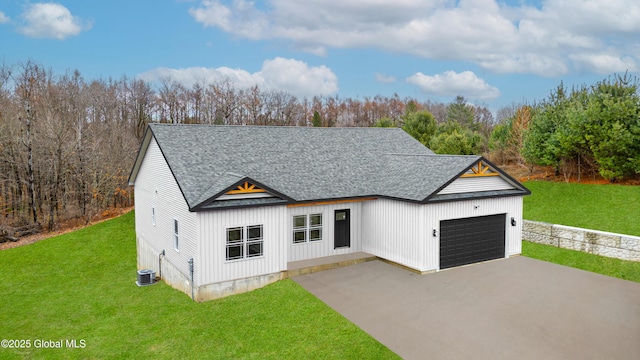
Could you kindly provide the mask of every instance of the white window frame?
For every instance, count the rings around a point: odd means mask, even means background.
[[[156,211],[155,207],[152,207],[151,211],[152,219],[152,224],[155,228],[156,224]]]
[[[261,223],[256,225],[236,226],[226,228],[225,233],[225,258],[227,262],[257,258],[264,256],[264,227]],[[231,241],[229,236],[231,231],[235,232],[239,231],[239,238]],[[239,249],[241,254],[232,257],[229,255],[232,248]],[[252,235],[252,230],[255,230],[259,228],[259,236]],[[260,248],[258,252],[256,252],[256,248]]]
[[[313,214],[294,215],[292,219],[292,240],[293,244],[300,244],[317,242],[322,241],[323,237],[322,235],[323,229],[323,213],[311,213]],[[296,226],[296,219],[301,219],[302,217],[304,220],[304,224],[300,226]],[[316,224],[312,224],[312,217],[319,217],[320,221]],[[318,231],[319,236],[312,238],[312,234],[314,231]],[[300,236],[301,234],[303,239],[296,238],[296,235]]]
[[[300,244],[308,242],[308,230],[307,232],[308,226],[308,215],[293,215],[293,229],[292,233],[293,237],[292,238],[293,244]],[[296,219],[304,219],[304,224],[300,226],[296,226]],[[302,239],[297,238],[296,235],[302,236]]]
[[[179,252],[179,247],[180,243],[179,238],[179,222],[178,220],[174,218],[173,221],[173,246],[175,251]]]

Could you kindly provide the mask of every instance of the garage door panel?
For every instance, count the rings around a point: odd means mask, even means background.
[[[440,221],[440,268],[442,269],[495,259],[504,257],[505,253],[505,226],[506,214],[500,214],[496,215]]]

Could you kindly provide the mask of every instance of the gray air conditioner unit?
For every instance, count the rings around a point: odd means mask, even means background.
[[[154,270],[146,269],[144,270],[138,270],[137,273],[137,279],[136,284],[139,286],[145,286],[155,284],[155,274],[156,274]]]

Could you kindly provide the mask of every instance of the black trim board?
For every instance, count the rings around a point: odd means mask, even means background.
[[[269,193],[279,198],[287,203],[295,201],[290,197],[279,192],[249,177],[245,176],[234,183],[216,194],[194,206],[189,210],[193,211],[197,211],[203,208],[216,201],[217,198],[236,188],[245,182],[248,182],[257,186],[263,189]]]
[[[495,198],[515,196],[523,196],[528,195],[525,191],[516,189],[512,190],[498,190],[478,192],[462,193],[447,194],[441,195],[437,195],[428,200],[427,204],[432,203],[448,202],[470,200],[480,199]]]
[[[136,158],[134,162],[134,165],[131,170],[128,179],[128,185],[133,186],[138,173],[147,150],[150,140],[147,135],[151,129],[148,125],[147,127],[141,143],[138,150]]]
[[[160,144],[157,140],[154,133],[153,132],[151,127],[147,127],[151,130],[151,133],[160,151],[165,162],[171,173],[173,178],[179,189],[185,202],[189,208],[190,212],[192,210],[191,209],[181,185],[176,176],[169,162],[166,157],[161,145]],[[146,155],[147,150],[145,148],[145,157]],[[148,150],[148,145],[147,148]]]
[[[438,196],[438,193],[458,179],[470,169],[474,166],[481,161],[487,164],[493,170],[494,170],[507,179],[507,181],[524,192],[521,193],[522,196],[531,194],[531,191],[518,181],[510,176],[505,172],[482,156],[478,156],[480,157],[470,165],[453,177],[443,185],[435,190],[435,191],[425,198],[421,203],[435,202],[439,200],[432,201],[432,198]],[[518,196],[514,194],[515,195],[501,195],[504,196]],[[486,197],[493,197],[491,196],[483,196]]]

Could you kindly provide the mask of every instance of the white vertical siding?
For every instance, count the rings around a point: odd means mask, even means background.
[[[489,176],[485,177],[479,176],[472,177],[458,178],[438,193],[439,194],[465,193],[474,192],[498,190],[505,190],[514,189],[515,187],[500,176]]]
[[[135,202],[136,232],[137,236],[145,241],[154,249],[154,253],[159,253],[164,249],[166,254],[163,260],[169,262],[187,277],[189,273],[188,259],[196,256],[196,239],[195,214],[190,212],[182,194],[155,140],[151,139],[134,185],[135,189]],[[174,218],[179,221],[179,252],[175,251],[173,242],[174,238],[173,223]],[[152,225],[152,207],[155,207],[156,217],[156,225]]]
[[[288,244],[288,262],[349,253],[362,251],[361,242],[362,217],[361,212],[363,202],[295,207],[289,208],[286,224],[288,230],[285,240],[285,244]],[[295,244],[293,242],[293,216],[300,215],[317,214],[321,213],[323,217],[322,240],[318,241]],[[350,209],[350,247],[334,249],[334,238],[335,218],[334,211],[343,209]],[[377,202],[375,201],[367,201],[364,203],[371,202]]]
[[[196,263],[197,275],[196,283],[200,285],[257,276],[283,271],[287,269],[287,262],[361,251],[361,203],[351,203],[298,207],[272,206],[253,208],[197,212],[200,256]],[[251,226],[252,225],[263,225],[263,256],[249,259],[226,261],[226,228]],[[293,215],[323,214],[322,240],[315,242],[293,244]],[[351,248],[334,249],[334,211],[339,209],[350,209]]]
[[[385,259],[416,269],[420,270],[422,266],[423,250],[425,241],[423,213],[423,205],[385,199],[363,203],[362,211],[363,225],[363,231],[362,250]]]
[[[425,243],[424,261],[422,265],[422,271],[433,270],[439,269],[439,249],[440,221],[453,219],[475,217],[506,213],[505,234],[505,257],[521,253],[522,209],[522,196],[516,197],[507,197],[448,202],[425,205],[424,225],[428,234]],[[511,226],[510,221],[512,216],[516,221],[516,227]],[[431,236],[433,229],[436,229],[436,237]]]
[[[362,234],[362,250],[388,260],[422,271],[439,270],[439,247],[440,221],[454,219],[506,213],[505,236],[505,256],[521,254],[522,207],[522,196],[448,202],[423,205],[385,199],[364,203],[362,210],[363,229]],[[517,226],[510,225],[511,216],[515,218]],[[432,236],[435,228],[436,236]]]
[[[286,251],[285,240],[289,232],[289,224],[286,206],[269,206],[253,208],[198,212],[198,228],[200,247],[200,256],[195,265],[198,270],[196,284],[201,285],[268,274],[286,270]],[[263,256],[254,258],[226,261],[226,228],[251,226],[253,225],[263,225]]]

